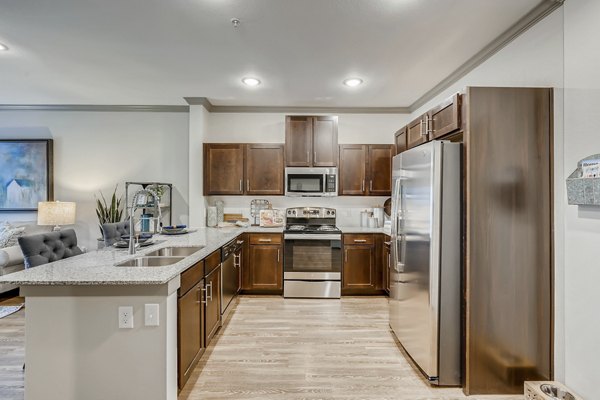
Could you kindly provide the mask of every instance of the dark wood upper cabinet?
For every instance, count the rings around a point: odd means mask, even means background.
[[[286,123],[285,145],[286,153],[286,165],[292,167],[310,167],[312,163],[312,128],[312,117],[304,116],[286,116]]]
[[[461,107],[462,97],[460,94],[456,94],[444,102],[428,112],[428,132],[430,139],[436,139],[461,129]]]
[[[427,132],[427,114],[424,114],[412,121],[406,126],[406,144],[408,149],[409,149],[426,142],[429,140]]]
[[[396,132],[395,137],[396,154],[399,154],[407,150],[407,129],[408,128],[404,127],[400,129],[400,130]]]
[[[204,179],[204,195],[238,195],[243,194],[244,190],[243,184],[244,176],[244,144],[217,144],[209,143],[204,145],[204,169],[203,173]]]
[[[312,117],[313,125],[313,166],[318,167],[333,167],[337,166],[338,156],[338,116],[319,116],[317,117]]]
[[[366,195],[367,191],[366,176],[367,170],[366,165],[368,153],[366,145],[345,144],[340,146],[339,185],[339,195]]]
[[[394,145],[369,145],[353,144],[351,145],[340,145],[339,190],[339,195],[358,195],[389,196],[391,193],[391,164],[393,155]]]
[[[280,144],[246,144],[246,180],[245,193],[253,195],[284,195],[284,146]]]
[[[368,152],[369,184],[368,191],[369,195],[384,196],[391,196],[391,185],[392,159],[394,151],[394,145],[368,145]]]
[[[285,142],[286,160],[286,166],[295,167],[320,167],[337,166],[338,156],[338,116],[286,116],[286,138]]]
[[[426,113],[420,116],[395,133],[396,154],[434,139],[437,139],[463,129],[462,122],[463,109],[462,105],[463,97],[459,92]]]

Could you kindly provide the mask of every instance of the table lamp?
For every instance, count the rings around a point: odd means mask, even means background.
[[[76,203],[72,202],[66,202],[55,201],[51,202],[38,202],[38,216],[37,225],[54,226],[53,231],[59,231],[61,225],[70,225],[75,224],[76,207]]]

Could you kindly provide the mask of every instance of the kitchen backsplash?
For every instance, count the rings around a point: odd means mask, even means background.
[[[374,207],[382,207],[384,202],[389,197],[350,197],[346,196],[329,198],[325,197],[287,197],[279,196],[275,197],[263,196],[211,196],[205,197],[207,206],[213,206],[216,200],[222,200],[225,205],[225,213],[230,213],[241,214],[245,217],[250,218],[250,204],[251,200],[257,198],[269,200],[275,209],[285,209],[291,207],[313,206],[314,207],[327,207],[337,209],[337,225],[350,227],[355,226],[360,226],[360,213],[366,209],[371,209]]]

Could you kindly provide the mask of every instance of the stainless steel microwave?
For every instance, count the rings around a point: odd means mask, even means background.
[[[321,168],[299,167],[290,167],[285,169],[285,196],[292,196],[316,197],[331,196],[337,196],[338,190],[338,168]]]

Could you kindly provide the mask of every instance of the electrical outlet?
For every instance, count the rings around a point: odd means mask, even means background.
[[[159,326],[159,305],[157,304],[145,304],[145,326]]]
[[[118,310],[118,314],[119,328],[123,328],[130,329],[134,328],[133,313],[133,306],[120,306]]]

